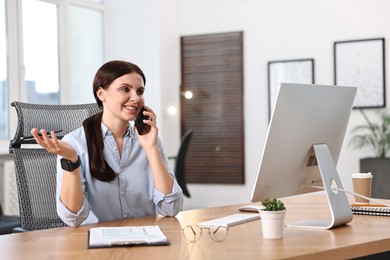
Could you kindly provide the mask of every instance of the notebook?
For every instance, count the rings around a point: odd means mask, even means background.
[[[258,213],[239,213],[235,214],[229,215],[222,217],[203,222],[199,223],[198,222],[198,226],[203,227],[215,227],[217,226],[228,227],[240,224],[251,221],[256,220],[260,218],[260,214]]]
[[[376,206],[364,205],[352,204],[351,207],[353,214],[366,215],[385,216],[390,216],[390,207],[380,206]]]

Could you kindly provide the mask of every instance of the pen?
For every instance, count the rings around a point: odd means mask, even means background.
[[[22,140],[34,139],[35,138],[31,135],[27,136],[26,136],[19,138]],[[64,131],[62,130],[55,130],[54,133],[58,133]],[[48,136],[52,135],[49,133],[52,131],[48,131],[47,135],[48,133]],[[37,134],[40,136],[42,136],[42,134],[40,133]]]

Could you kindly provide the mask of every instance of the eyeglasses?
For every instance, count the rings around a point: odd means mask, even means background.
[[[215,241],[220,242],[226,239],[228,234],[228,228],[226,227],[221,226],[209,227],[200,227],[197,225],[190,225],[186,226],[182,229],[184,238],[188,241],[190,242],[194,242],[198,240],[202,235],[202,231],[203,229],[207,229],[210,237],[212,239]]]

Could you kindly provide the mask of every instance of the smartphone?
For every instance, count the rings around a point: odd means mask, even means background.
[[[139,134],[142,135],[146,134],[150,131],[151,127],[150,125],[144,123],[143,120],[147,120],[150,118],[142,113],[147,110],[145,108],[144,106],[136,117],[135,120],[135,127],[136,127]]]

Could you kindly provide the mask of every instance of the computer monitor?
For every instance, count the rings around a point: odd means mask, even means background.
[[[267,197],[279,198],[316,191],[319,189],[308,186],[323,186],[327,193],[332,215],[331,220],[311,221],[304,221],[295,225],[297,226],[326,228],[326,229],[349,222],[352,218],[352,213],[348,201],[344,192],[338,192],[331,188],[335,185],[342,190],[342,185],[337,172],[336,166],[343,143],[357,89],[356,87],[350,87],[308,84],[289,84],[285,83],[280,86],[269,125],[265,143],[251,197],[252,202],[260,201]]]

